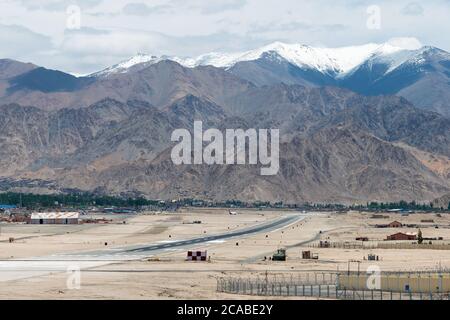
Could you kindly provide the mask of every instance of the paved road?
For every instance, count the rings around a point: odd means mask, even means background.
[[[221,241],[241,238],[264,232],[271,232],[275,230],[283,228],[305,218],[306,214],[290,214],[281,218],[243,229],[236,230],[216,235],[206,236],[190,239],[152,244],[110,248],[94,251],[65,254],[58,254],[42,257],[38,257],[26,259],[15,259],[0,261],[0,281],[5,281],[45,275],[51,272],[72,272],[69,270],[81,270],[100,266],[115,262],[138,260],[150,257],[158,253],[176,250],[181,250],[186,248],[193,249],[192,246],[206,245]]]

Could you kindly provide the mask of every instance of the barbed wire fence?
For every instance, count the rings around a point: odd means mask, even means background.
[[[269,274],[259,275],[255,277],[229,277],[217,279],[217,291],[223,293],[242,295],[259,296],[284,297],[300,297],[322,299],[365,300],[450,300],[450,292],[437,292],[431,289],[415,290],[402,290],[384,289],[374,290],[359,288],[349,288],[339,284],[339,278],[343,275],[356,275],[356,272],[346,273],[329,273],[322,272],[318,273],[310,273],[286,275],[287,274]],[[430,284],[429,288],[431,288],[431,275],[430,278]]]
[[[450,243],[441,241],[435,241],[431,244],[427,242],[422,244],[417,244],[417,242],[406,243],[402,242],[375,241],[355,242],[327,242],[319,243],[321,242],[314,242],[307,245],[307,247],[312,248],[318,249],[322,248],[341,249],[403,249],[418,249],[441,250],[450,250]]]

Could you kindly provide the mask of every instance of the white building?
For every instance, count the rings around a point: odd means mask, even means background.
[[[31,214],[30,224],[79,224],[79,212],[45,212],[41,213],[37,212]]]

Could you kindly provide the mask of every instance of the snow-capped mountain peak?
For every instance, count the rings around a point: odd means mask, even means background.
[[[352,46],[336,48],[327,48],[315,47],[299,44],[289,44],[281,42],[275,42],[254,50],[242,52],[226,53],[214,52],[201,55],[195,58],[184,58],[164,56],[160,57],[146,54],[139,54],[129,59],[118,64],[96,73],[92,76],[107,76],[111,74],[125,73],[136,68],[136,66],[145,67],[159,62],[163,60],[171,60],[189,68],[206,65],[211,65],[220,68],[228,69],[241,62],[258,60],[268,53],[274,53],[283,59],[300,68],[313,69],[325,74],[341,77],[350,72],[357,67],[368,60],[383,59],[391,65],[390,69],[394,69],[415,55],[421,48],[421,44],[413,38],[396,38],[382,44],[371,43],[358,46]]]
[[[450,59],[450,54],[444,51],[434,47],[426,46],[406,49],[387,43],[380,46],[364,63],[370,65],[381,64],[387,66],[384,76],[392,72],[401,66],[412,65],[419,66],[430,61],[428,59]],[[356,67],[345,74],[341,75],[341,77],[347,76],[358,69],[358,67]]]
[[[163,58],[152,55],[142,53],[138,53],[138,54],[134,56],[129,59],[107,68],[101,71],[95,73],[91,75],[97,77],[106,76],[111,74],[124,73],[128,72],[131,68],[137,65],[144,64],[150,65],[158,62],[164,59]]]

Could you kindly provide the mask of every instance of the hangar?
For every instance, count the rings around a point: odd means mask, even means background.
[[[79,212],[38,212],[36,213],[31,213],[30,224],[79,224]]]

